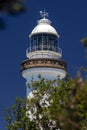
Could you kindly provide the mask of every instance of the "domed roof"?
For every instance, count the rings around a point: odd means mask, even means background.
[[[59,36],[55,28],[51,26],[51,21],[50,20],[46,18],[43,18],[38,21],[38,25],[33,29],[30,35],[30,37],[33,35],[43,33],[51,34],[56,35],[59,39]]]

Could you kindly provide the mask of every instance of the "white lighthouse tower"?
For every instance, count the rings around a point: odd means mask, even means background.
[[[22,62],[21,67],[22,74],[23,76],[26,80],[26,84],[31,83],[32,77],[33,77],[36,81],[39,74],[43,77],[49,80],[52,80],[57,78],[58,75],[62,80],[65,77],[66,73],[66,62],[62,60],[61,61],[62,55],[62,51],[59,47],[59,35],[56,30],[51,24],[51,21],[46,17],[48,17],[48,13],[40,11],[40,14],[42,18],[38,21],[36,26],[32,31],[29,36],[30,40],[29,48],[27,48],[26,53],[27,58],[26,60]],[[28,87],[27,90],[27,97],[28,97],[31,90]]]

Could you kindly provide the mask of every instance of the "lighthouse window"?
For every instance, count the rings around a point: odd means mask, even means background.
[[[31,51],[36,51],[37,41],[37,37],[35,36],[33,36],[31,40]]]
[[[58,42],[57,38],[55,38],[54,45],[56,47],[58,47]]]
[[[42,48],[42,34],[38,34],[38,43],[37,44],[38,50],[41,50]]]
[[[42,40],[43,44],[43,50],[47,50],[47,44],[48,38],[47,34],[43,34],[42,38],[43,36]]]
[[[49,34],[48,37],[48,44],[47,42],[48,48],[49,50],[56,51],[58,47],[58,43],[57,38],[55,35]]]
[[[45,34],[43,34],[43,44],[46,45],[47,45],[47,35]]]
[[[51,34],[41,33],[43,34],[39,34],[32,36],[31,41],[31,51],[42,50],[46,50],[57,51],[58,47],[58,42],[57,38],[58,40],[57,36]]]
[[[55,38],[54,45],[55,51],[59,50],[58,49],[58,42],[57,38]]]
[[[47,45],[49,50],[52,50],[54,46],[54,36],[52,35],[48,35],[48,41]]]

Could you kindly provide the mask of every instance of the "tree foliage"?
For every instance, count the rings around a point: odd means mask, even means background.
[[[23,0],[0,0],[0,12],[4,12],[3,11],[7,13],[12,14],[12,15],[20,11],[24,11]]]
[[[24,0],[0,0],[0,29],[2,29],[6,26],[4,26],[4,22],[2,18],[2,14],[5,13],[6,13],[13,16],[25,11],[24,2]]]
[[[82,43],[84,47],[87,47],[87,37],[83,37],[85,38],[82,38],[80,42]]]
[[[25,130],[23,129],[30,130],[87,130],[87,83],[85,80],[83,81],[80,75],[79,73],[75,79],[67,78],[66,79],[62,81],[58,79],[51,81],[45,79],[41,77],[40,76],[38,81],[32,81],[32,86],[34,90],[30,94],[30,98],[26,100],[21,100],[17,99],[15,105],[14,104],[8,112],[7,121],[8,122],[7,129],[10,130]],[[27,103],[27,107],[26,105]]]
[[[10,108],[6,109],[5,114],[6,112],[6,120],[8,123],[6,127],[6,130],[31,130],[29,129],[36,130],[34,128],[36,127],[34,125],[36,124],[34,122],[29,120],[29,119],[26,115],[26,99],[21,99],[18,97],[17,96],[14,106],[13,104]]]

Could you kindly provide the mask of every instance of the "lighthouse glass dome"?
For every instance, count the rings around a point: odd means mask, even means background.
[[[37,26],[34,28],[29,36],[30,38],[30,45],[28,49],[27,48],[28,53],[31,52],[36,51],[43,50],[47,51],[46,50],[57,52],[62,53],[61,49],[59,48],[58,41],[59,36],[57,32],[54,27],[51,26],[51,22],[50,20],[46,18],[43,18],[39,20]]]
[[[58,41],[56,36],[52,34],[40,33],[42,34],[37,34],[32,36],[31,39],[31,47],[30,45],[31,51],[45,50],[57,51],[56,52],[58,51]]]

